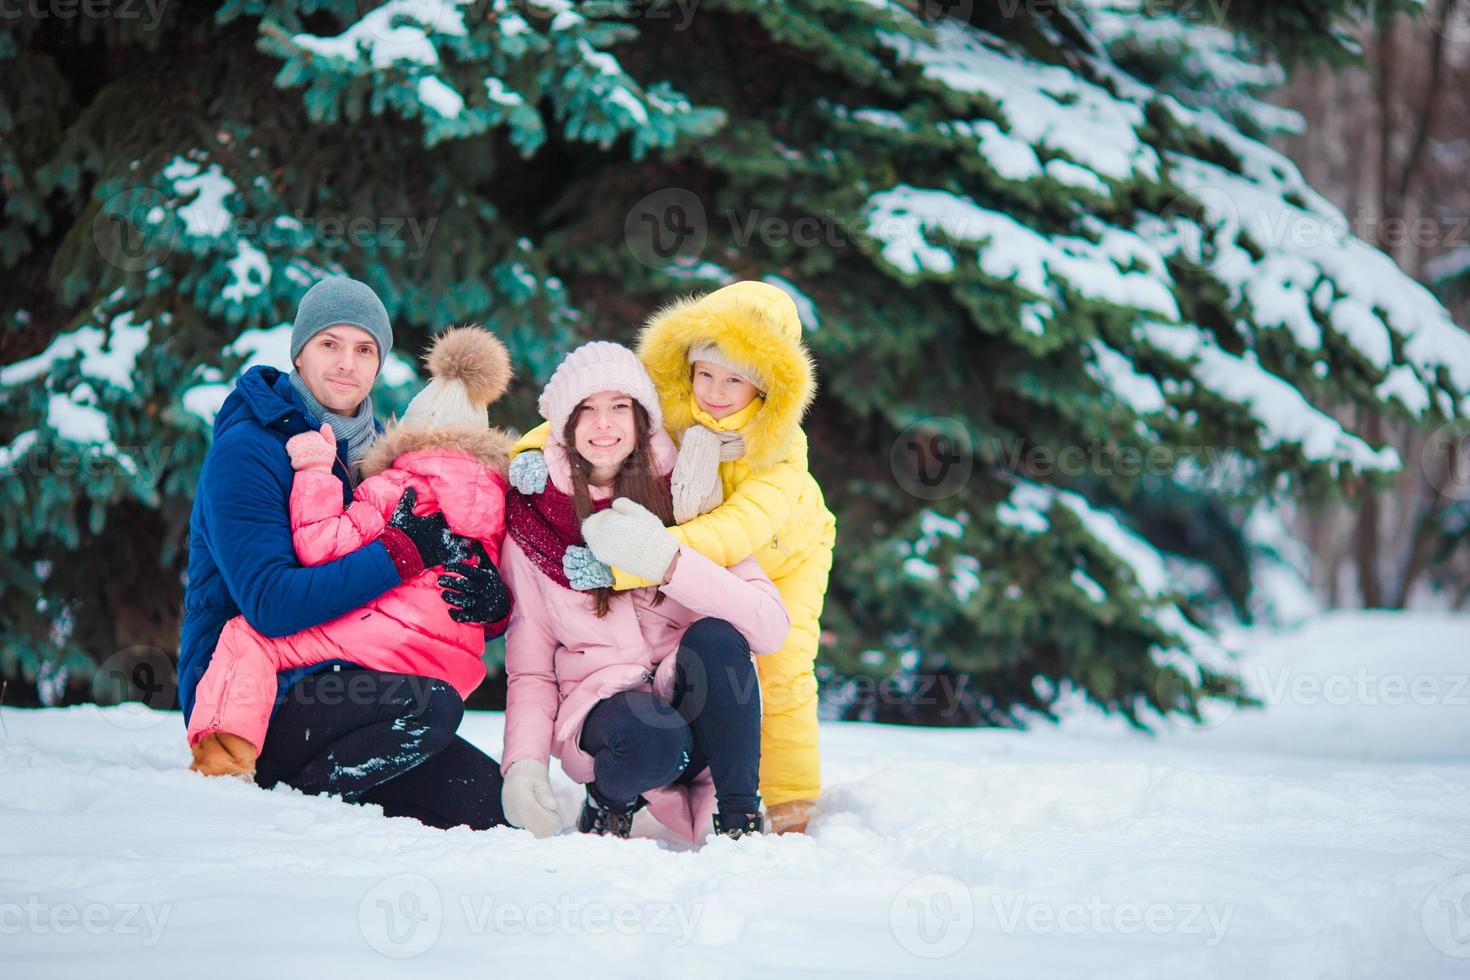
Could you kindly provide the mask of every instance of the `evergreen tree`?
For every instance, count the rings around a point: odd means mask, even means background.
[[[850,715],[1007,723],[1049,710],[1069,688],[1142,724],[1159,712],[1194,713],[1201,696],[1241,696],[1207,630],[1211,606],[1247,596],[1242,528],[1262,501],[1330,495],[1345,476],[1402,466],[1322,409],[1356,403],[1432,424],[1455,417],[1470,382],[1470,345],[1436,301],[1365,244],[1341,232],[1341,217],[1259,138],[1280,122],[1247,98],[1249,51],[1215,26],[1144,5],[857,3],[839,0],[661,2],[236,0],[164,7],[160,17],[0,21],[0,169],[5,197],[1,462],[5,474],[1,672],[54,686],[135,645],[174,648],[189,501],[214,414],[233,377],[249,363],[283,363],[294,301],[316,276],[343,270],[374,285],[393,314],[401,353],[385,367],[381,397],[389,409],[416,383],[410,360],[429,334],[455,321],[484,321],[510,344],[523,376],[504,421],[532,422],[531,395],[565,350],[585,336],[631,337],[645,314],[672,296],[739,278],[767,278],[797,298],[824,389],[809,421],[814,469],[840,519],[823,671],[845,682],[895,676],[904,707],[848,704]],[[1257,45],[1289,38],[1292,51],[1340,48],[1339,18],[1362,4],[1235,4]],[[919,674],[955,681],[944,711],[924,710]],[[1207,47],[1187,83],[1158,66]]]

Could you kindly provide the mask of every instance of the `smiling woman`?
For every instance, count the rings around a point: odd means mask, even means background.
[[[648,426],[646,414],[640,419],[636,417],[633,398],[621,392],[603,391],[588,396],[576,409],[571,419],[572,433],[569,442],[574,445],[579,455],[590,464],[589,482],[603,487],[611,483],[634,448],[635,439],[640,426],[646,430]]]
[[[565,356],[537,403],[547,422],[546,482],[538,492],[513,491],[507,498],[507,532],[502,572],[517,601],[506,633],[507,712],[503,807],[508,820],[543,837],[560,829],[560,810],[548,782],[548,758],[554,754],[588,793],[576,825],[583,832],[629,836],[633,813],[646,803],[663,825],[694,841],[710,831],[734,837],[762,829],[758,788],[761,705],[752,655],[780,648],[789,631],[789,618],[776,588],[752,558],[727,568],[681,546],[665,528],[673,522],[669,477],[676,456],[651,379],[631,349],[595,341]],[[600,567],[593,538],[612,544],[655,585],[615,594],[609,577],[586,579],[587,561]]]

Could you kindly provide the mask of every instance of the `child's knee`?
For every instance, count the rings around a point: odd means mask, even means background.
[[[608,697],[594,707],[584,722],[580,745],[584,750],[594,754],[605,747],[619,754],[650,743],[667,732],[677,732],[684,727],[682,720],[671,706],[647,691],[625,691]]]
[[[395,726],[419,736],[421,746],[432,753],[448,745],[454,738],[463,718],[464,702],[454,687],[444,681],[420,676],[402,675],[402,683],[407,688]]]
[[[714,618],[704,618],[696,621],[687,628],[680,642],[681,649],[691,649],[707,660],[712,658],[745,659],[750,658],[750,646],[744,635],[726,620]]]
[[[692,735],[683,720],[669,705],[645,692],[633,691],[615,695],[600,704],[588,718],[583,731],[581,747],[618,771],[637,774],[636,780],[650,788],[672,782],[687,766],[692,748]],[[605,775],[599,767],[599,780]]]
[[[691,626],[681,641],[677,664],[676,699],[685,717],[699,710],[713,697],[723,703],[760,705],[760,684],[748,644],[743,635],[726,621],[717,619],[701,619]]]

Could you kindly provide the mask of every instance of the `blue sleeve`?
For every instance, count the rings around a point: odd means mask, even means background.
[[[283,637],[326,622],[365,604],[400,583],[400,578],[384,546],[376,542],[334,561],[311,567],[300,566],[295,554],[289,522],[289,484],[283,487],[274,471],[280,461],[268,459],[260,447],[238,439],[233,445],[215,448],[229,461],[224,468],[204,475],[196,492],[202,496],[210,547],[225,584],[249,625],[267,637]]]

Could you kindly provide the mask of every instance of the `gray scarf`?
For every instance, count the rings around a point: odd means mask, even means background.
[[[355,415],[350,417],[337,414],[325,408],[316,398],[296,371],[289,373],[289,380],[295,390],[302,398],[308,411],[317,421],[330,423],[335,437],[348,443],[348,463],[356,464],[376,434],[374,415],[370,396],[364,399]]]

